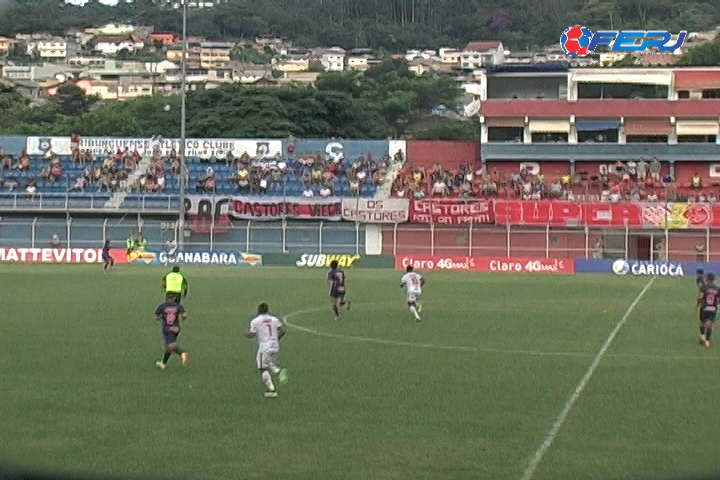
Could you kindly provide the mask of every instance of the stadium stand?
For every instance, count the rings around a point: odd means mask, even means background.
[[[180,191],[180,161],[175,151],[164,157],[159,155],[143,158],[136,152],[122,152],[96,157],[85,152],[70,156],[56,156],[51,153],[44,156],[20,154],[14,155],[0,151],[0,191],[26,195],[28,201],[41,194],[55,194],[59,197],[71,198],[75,205],[106,202],[117,194],[121,194],[124,207],[137,202],[152,203],[153,194],[175,195]],[[255,158],[245,155],[235,158],[231,155],[220,155],[216,158],[187,157],[186,173],[188,194],[296,196],[349,196],[372,197],[385,179],[389,158],[376,159],[367,153],[351,159],[324,156],[320,152],[262,158]],[[0,202],[9,202],[5,197]],[[156,203],[168,202],[161,199]]]
[[[504,164],[497,162],[485,168],[475,168],[469,165],[448,166],[437,162],[432,168],[408,162],[393,182],[392,193],[394,197],[417,198],[441,197],[462,198],[500,198],[534,200],[553,199],[574,201],[639,202],[677,201],[684,202],[716,202],[720,194],[720,184],[710,182],[694,169],[698,165],[676,166],[673,176],[666,164],[650,159],[615,163],[606,168],[579,164],[574,172],[570,173],[569,162],[564,170],[552,169],[548,172],[544,171],[542,162],[536,172],[526,168],[512,170],[511,163]]]

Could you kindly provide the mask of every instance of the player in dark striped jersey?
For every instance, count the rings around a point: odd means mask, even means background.
[[[156,362],[156,366],[160,371],[165,370],[168,361],[173,353],[180,356],[182,366],[188,366],[189,354],[180,347],[178,343],[178,336],[180,335],[181,327],[180,323],[189,317],[182,305],[175,301],[175,296],[168,294],[165,302],[157,307],[155,314],[155,320],[160,322],[165,345],[164,354],[162,360]]]
[[[346,287],[346,277],[344,271],[338,268],[338,262],[334,259],[330,265],[331,269],[328,273],[327,279],[330,287],[331,307],[335,316],[335,320],[338,321],[342,319],[339,309],[343,307],[350,309],[350,301],[346,299],[347,292]]]
[[[696,269],[696,276],[695,281],[698,292],[696,306],[698,310],[699,327],[700,335],[700,344],[704,344],[704,338],[705,328],[703,320],[703,314],[701,306],[703,299],[703,288],[705,284],[704,270],[701,268]]]
[[[710,339],[712,332],[714,322],[718,312],[718,307],[720,307],[720,290],[715,284],[715,275],[712,273],[708,273],[705,278],[705,282],[702,288],[703,295],[701,309],[704,330],[701,337],[702,343],[705,347],[710,347]]]

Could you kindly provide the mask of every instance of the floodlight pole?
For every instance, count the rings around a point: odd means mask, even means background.
[[[186,193],[186,98],[186,77],[188,49],[187,32],[187,17],[188,9],[187,0],[182,0],[182,40],[181,79],[181,103],[180,112],[181,116],[180,135],[180,169],[179,186],[180,200],[178,216],[178,247],[182,252],[185,242],[185,217],[186,213],[185,209]]]

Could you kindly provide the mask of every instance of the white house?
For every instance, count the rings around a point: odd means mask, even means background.
[[[478,41],[468,43],[462,51],[460,58],[461,68],[465,70],[473,70],[481,68],[488,65],[498,65],[504,63],[505,50],[501,41]]]
[[[355,55],[347,57],[347,64],[349,69],[356,70],[367,70],[369,66],[368,57],[367,55]]]
[[[461,59],[461,52],[455,49],[440,49],[440,56],[442,64],[455,65],[460,65]]]
[[[39,40],[35,47],[39,57],[43,59],[65,59],[67,56],[68,45],[66,40],[58,38]]]
[[[124,50],[131,52],[143,49],[145,45],[143,41],[133,35],[114,35],[110,36],[97,36],[92,40],[93,50],[106,55],[113,55]]]
[[[339,47],[333,47],[323,52],[321,56],[321,63],[325,71],[337,72],[344,71],[345,67],[345,57],[346,53],[345,50]]]

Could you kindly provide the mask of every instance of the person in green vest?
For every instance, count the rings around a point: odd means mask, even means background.
[[[182,273],[180,273],[180,266],[174,266],[171,272],[168,273],[163,277],[162,284],[163,291],[165,292],[167,301],[173,301],[177,303],[180,303],[183,297],[187,297],[188,293],[188,284],[187,280]]]
[[[127,236],[126,243],[126,255],[129,255],[128,256],[134,251],[136,247],[135,243],[135,239],[132,233]]]
[[[147,239],[141,234],[137,242],[137,250],[140,252],[146,252],[147,244]]]

